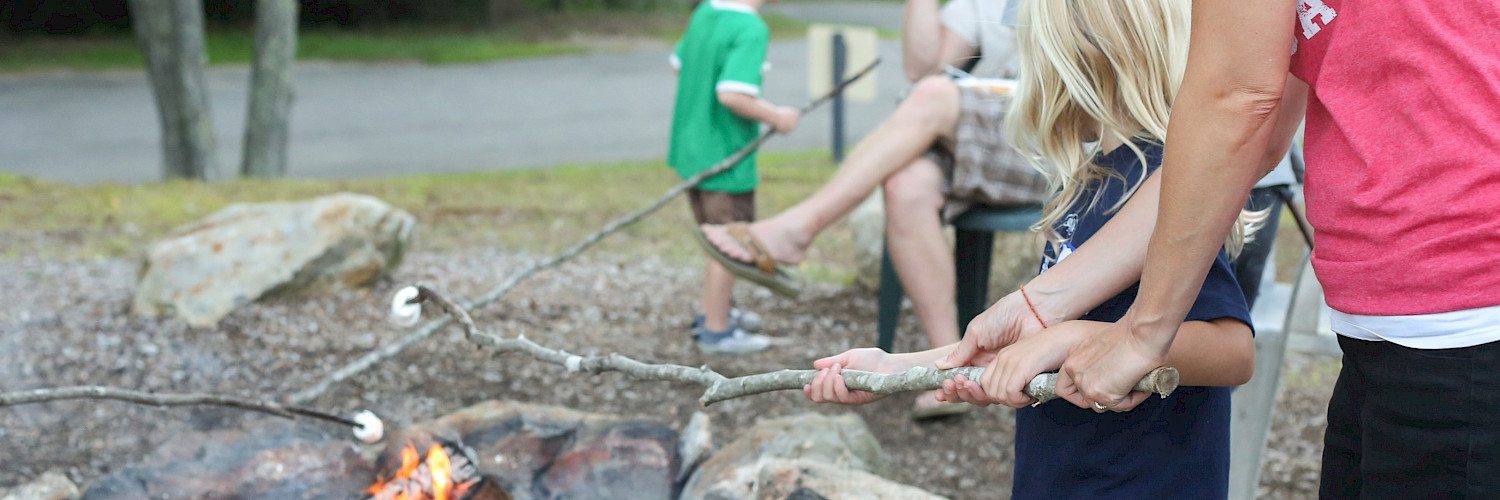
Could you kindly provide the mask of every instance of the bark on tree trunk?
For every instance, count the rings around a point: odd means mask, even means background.
[[[275,178],[285,176],[288,166],[290,113],[293,97],[292,67],[295,59],[297,43],[298,0],[257,0],[255,6],[255,49],[250,86],[241,175],[245,177]]]
[[[160,119],[162,134],[163,170],[164,178],[206,179],[209,171],[216,171],[215,137],[204,74],[207,57],[204,39],[203,5],[198,0],[130,0],[129,7],[136,34],[142,48]]]

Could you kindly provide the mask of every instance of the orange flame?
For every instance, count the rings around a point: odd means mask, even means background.
[[[452,485],[451,466],[449,458],[440,445],[433,445],[429,451],[427,459],[427,463],[432,476],[433,494],[433,500],[450,500],[448,494]]]
[[[431,478],[432,490],[431,500],[450,500],[462,494],[468,484],[459,484],[456,489],[451,473],[451,461],[441,445],[434,444],[428,451],[425,461]],[[410,479],[422,462],[414,445],[409,443],[401,451],[401,466],[395,475],[389,480],[379,480],[367,491],[376,496],[385,489],[389,484]],[[413,491],[414,486],[408,484],[405,490],[395,494],[395,500],[429,500],[421,491]]]

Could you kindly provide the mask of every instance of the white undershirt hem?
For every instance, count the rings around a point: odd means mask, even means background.
[[[1330,325],[1334,332],[1347,337],[1369,341],[1388,341],[1413,349],[1441,349],[1471,347],[1500,340],[1500,305],[1449,312],[1417,315],[1393,316],[1360,315],[1344,313],[1334,310],[1330,317]]]

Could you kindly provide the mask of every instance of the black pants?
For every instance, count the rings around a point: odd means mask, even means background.
[[[1390,498],[1413,499],[1447,498],[1485,499],[1500,498],[1500,341],[1458,349],[1411,349],[1391,342],[1365,341],[1339,336],[1344,361],[1328,408],[1320,494],[1321,499]]]
[[[1269,209],[1265,222],[1257,231],[1250,242],[1246,244],[1233,264],[1236,279],[1245,297],[1248,308],[1254,308],[1265,267],[1276,237],[1283,203],[1276,195],[1272,187],[1263,187],[1252,190],[1246,204],[1245,209],[1255,211]]]

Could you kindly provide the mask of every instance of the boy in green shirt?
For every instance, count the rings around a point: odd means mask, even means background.
[[[783,135],[792,131],[799,122],[799,112],[792,108],[775,106],[759,97],[769,33],[757,10],[764,0],[706,0],[696,7],[687,30],[670,59],[679,79],[667,162],[685,179],[718,163],[757,138],[762,121]],[[763,350],[770,345],[769,338],[745,330],[758,328],[759,320],[750,313],[737,314],[729,308],[735,276],[712,260],[707,260],[701,314],[694,320],[693,333],[700,350],[706,353],[745,353]],[[759,181],[753,152],[734,167],[704,182],[687,193],[697,224],[723,224],[754,221],[754,188]]]

